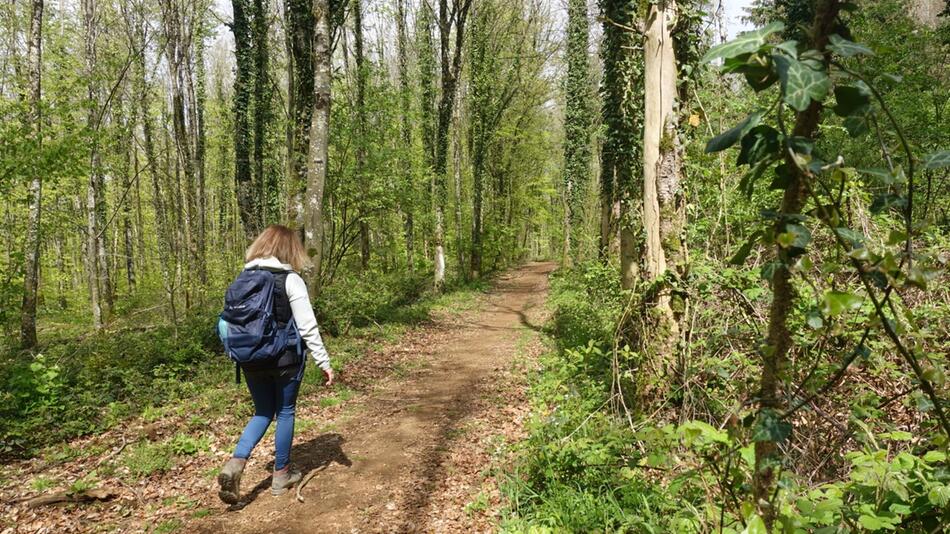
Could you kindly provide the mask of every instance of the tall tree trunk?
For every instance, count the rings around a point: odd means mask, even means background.
[[[400,111],[400,131],[403,147],[407,154],[412,144],[411,127],[409,121],[410,89],[408,75],[408,49],[406,23],[405,0],[397,0],[397,41]],[[408,157],[405,161],[401,162],[403,194],[401,209],[404,215],[404,231],[405,237],[407,266],[410,273],[414,270],[414,215],[415,189],[413,181],[413,174]]]
[[[196,241],[194,237],[196,214],[195,168],[194,109],[187,104],[192,103],[192,78],[190,70],[191,54],[190,32],[186,28],[188,14],[183,6],[169,0],[162,0],[162,19],[166,43],[165,53],[168,64],[173,130],[177,167],[182,171],[178,182],[179,186],[184,185],[183,194],[177,197],[181,203],[179,213],[182,217],[181,224],[177,226],[183,235],[180,243],[184,251],[184,274],[186,281],[186,305],[190,305],[193,272],[198,269]]]
[[[324,191],[327,174],[330,112],[331,98],[331,63],[332,59],[329,4],[327,0],[313,0],[314,31],[313,50],[313,80],[314,98],[310,129],[308,177],[305,198],[305,222],[304,231],[306,248],[312,262],[312,267],[308,277],[312,291],[317,294],[320,289],[323,257],[324,213]]]
[[[196,66],[195,79],[196,86],[195,95],[195,162],[197,185],[197,218],[198,228],[196,244],[196,257],[199,280],[203,288],[207,281],[207,213],[206,206],[208,202],[206,190],[206,137],[205,118],[206,92],[206,72],[204,58],[205,47],[203,22],[198,21],[197,35],[195,36],[194,61]]]
[[[472,0],[453,0],[453,6],[450,14],[447,0],[440,0],[439,24],[442,91],[438,108],[438,121],[436,137],[434,175],[435,183],[434,189],[436,222],[434,235],[435,247],[435,263],[434,284],[436,291],[443,291],[445,279],[445,246],[444,215],[447,193],[446,181],[448,142],[448,133],[455,102],[456,87],[461,66],[461,58],[465,23]],[[455,31],[455,42],[453,51],[451,40],[453,26]]]
[[[470,277],[464,257],[463,234],[462,166],[461,147],[462,142],[461,94],[459,85],[457,99],[461,102],[455,108],[453,116],[453,166],[456,238],[456,248],[458,275],[467,281]]]
[[[40,248],[40,226],[42,211],[42,172],[38,169],[33,169],[29,189],[29,205],[24,256],[24,290],[21,311],[21,345],[28,350],[37,344],[36,325],[36,311],[39,280]],[[43,0],[33,0],[31,13],[27,55],[28,71],[28,86],[26,91],[29,101],[29,112],[27,118],[27,127],[30,132],[30,141],[35,151],[33,161],[41,161],[39,152],[42,148],[41,84],[42,62],[42,25],[44,6]]]
[[[677,133],[678,123],[675,109],[677,68],[671,31],[676,19],[677,8],[675,0],[663,0],[656,4],[651,4],[647,14],[644,51],[645,65],[645,102],[643,155],[643,222],[647,237],[645,254],[646,274],[649,281],[656,281],[666,278],[668,269],[678,269],[685,260],[685,252],[681,237],[685,214],[682,193],[682,155]],[[652,353],[664,358],[672,355],[679,337],[680,327],[673,303],[671,285],[665,282],[657,289],[654,301],[656,328],[650,328],[649,343],[653,348]]]
[[[288,135],[288,156],[289,170],[288,183],[289,197],[287,206],[289,219],[296,229],[304,228],[304,211],[303,196],[306,189],[307,177],[307,161],[309,146],[309,131],[312,114],[314,94],[313,49],[314,22],[312,0],[285,0],[285,10],[288,46],[288,104],[290,120]]]
[[[762,374],[760,380],[759,402],[760,414],[774,413],[782,408],[784,395],[780,391],[781,384],[787,379],[788,357],[792,342],[787,322],[797,295],[791,280],[791,272],[785,267],[789,262],[787,250],[777,245],[775,253],[784,266],[774,270],[771,281],[773,297],[770,307],[767,340],[768,351],[763,351]],[[776,518],[776,511],[772,505],[777,473],[781,464],[780,452],[774,440],[755,441],[755,469],[753,481],[754,499],[767,526],[770,530]],[[816,6],[815,16],[810,34],[813,40],[811,47],[824,53],[828,42],[828,37],[835,29],[840,5],[838,0],[820,0]],[[786,188],[779,213],[790,215],[801,213],[808,186],[806,179],[790,155],[786,155],[786,167],[791,170],[790,182]],[[813,99],[808,108],[797,114],[795,125],[792,132],[793,136],[813,139],[817,133],[823,104]],[[784,231],[784,220],[776,227],[779,232]]]
[[[584,235],[586,191],[589,179],[591,157],[590,96],[590,73],[588,53],[589,39],[589,24],[586,0],[568,0],[567,64],[564,157],[564,186],[566,215],[564,223],[565,241],[565,256],[571,263],[580,260],[582,244],[580,237]]]
[[[262,223],[271,222],[273,214],[272,206],[276,185],[272,183],[273,177],[265,172],[265,165],[267,157],[267,141],[268,125],[271,120],[271,94],[269,72],[268,14],[266,0],[254,0],[253,9],[253,25],[252,34],[254,58],[253,121],[253,162],[254,174],[253,178],[258,220]]]
[[[369,192],[368,176],[366,174],[366,121],[365,96],[367,72],[365,64],[362,13],[362,0],[351,0],[354,19],[354,35],[356,82],[356,106],[357,122],[356,129],[357,133],[356,148],[356,179],[362,192],[363,197],[365,200]],[[364,212],[361,216],[359,223],[361,269],[365,271],[369,268],[370,252],[370,230],[369,225]]]
[[[86,196],[86,237],[85,258],[90,296],[90,302],[94,327],[98,329],[103,325],[103,311],[100,298],[100,270],[106,266],[100,265],[98,260],[99,244],[101,240],[98,213],[98,203],[100,195],[100,159],[97,139],[99,96],[94,74],[96,62],[96,33],[95,0],[82,0],[82,10],[84,29],[84,56],[86,71],[88,77],[87,94],[88,103],[87,124],[88,133],[92,137],[89,158],[89,179]]]
[[[250,145],[251,136],[249,115],[251,98],[254,59],[252,55],[252,47],[250,23],[248,19],[248,0],[232,0],[233,20],[231,27],[235,40],[235,53],[236,57],[234,86],[235,184],[238,202],[238,207],[246,238],[254,237],[259,229],[259,221],[254,193],[251,162]]]

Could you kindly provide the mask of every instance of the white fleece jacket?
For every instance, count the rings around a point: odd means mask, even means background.
[[[316,364],[323,370],[330,370],[330,359],[321,337],[305,283],[289,264],[282,263],[276,257],[267,257],[253,260],[245,264],[245,269],[252,268],[260,268],[290,271],[286,279],[286,289],[295,322],[298,330]]]

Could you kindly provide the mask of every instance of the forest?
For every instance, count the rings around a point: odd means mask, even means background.
[[[310,466],[315,480],[288,500],[302,514],[318,513],[320,477],[366,494],[330,501],[356,513],[300,525],[291,531],[833,533],[880,531],[939,533],[950,523],[950,25],[950,0],[0,0],[0,532],[256,532],[219,522],[271,510],[265,497],[226,511],[205,487],[250,409],[214,330],[225,290],[240,270],[248,243],[270,224],[284,224],[299,232],[311,264],[302,272],[340,384],[320,389],[317,369],[306,368],[297,432],[335,455]],[[417,417],[420,463],[379,480],[338,472],[373,459],[369,421]],[[431,401],[439,424],[415,404],[383,410],[373,402],[440,383],[454,389]],[[487,355],[446,367],[469,348],[469,334]],[[382,498],[403,476],[419,482]]]

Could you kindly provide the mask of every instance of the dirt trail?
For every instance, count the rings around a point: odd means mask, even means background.
[[[479,479],[491,458],[484,450],[501,426],[513,427],[511,419],[524,416],[523,393],[510,395],[510,367],[516,353],[536,338],[553,263],[532,263],[501,276],[478,309],[455,320],[441,318],[433,327],[440,333],[418,353],[419,365],[402,379],[388,383],[357,402],[350,416],[330,432],[317,430],[296,435],[292,461],[305,472],[315,473],[301,491],[302,503],[292,494],[271,497],[265,462],[270,449],[262,446],[244,478],[242,491],[251,495],[243,509],[222,512],[184,526],[183,532],[271,532],[294,533],[339,532],[444,532],[489,530],[490,522],[464,506],[479,492]]]

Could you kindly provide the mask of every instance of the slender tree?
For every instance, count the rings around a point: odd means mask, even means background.
[[[396,22],[397,34],[400,117],[400,136],[404,149],[403,153],[407,153],[412,144],[412,132],[409,113],[411,92],[410,85],[408,59],[408,42],[405,17],[405,0],[397,0]],[[403,191],[401,207],[404,217],[404,234],[405,238],[407,266],[411,273],[414,268],[414,231],[415,189],[413,181],[413,173],[407,157],[407,161],[400,162]]]
[[[440,7],[438,24],[440,48],[441,70],[441,92],[438,108],[438,120],[435,141],[434,179],[435,223],[434,239],[435,243],[435,263],[434,284],[437,292],[444,288],[445,276],[445,206],[447,199],[447,176],[448,136],[456,95],[456,88],[461,67],[465,24],[472,0],[453,0],[450,11],[448,0],[440,0]],[[454,28],[454,47],[452,40]]]
[[[290,119],[288,129],[288,180],[289,200],[287,206],[289,220],[298,228],[303,228],[304,224],[303,196],[306,190],[307,178],[307,158],[309,147],[309,129],[311,121],[314,95],[313,49],[314,21],[312,0],[285,0],[285,13],[287,30],[288,54],[288,107]]]
[[[570,264],[580,259],[582,237],[584,228],[586,192],[589,182],[591,155],[591,118],[590,71],[588,54],[589,36],[589,24],[586,0],[569,0],[566,54],[567,67],[565,116],[564,123],[565,136],[564,145],[564,193],[565,203],[563,260]]]
[[[600,0],[603,29],[603,43],[601,49],[603,76],[600,93],[602,101],[601,114],[605,129],[600,169],[601,221],[600,253],[604,259],[619,253],[621,265],[621,284],[626,289],[632,288],[639,276],[639,261],[642,254],[638,240],[640,222],[630,215],[641,199],[643,103],[643,72],[642,37],[636,31],[636,4],[631,0]]]
[[[366,98],[367,68],[365,63],[363,29],[363,0],[351,0],[354,21],[354,38],[356,78],[356,140],[356,179],[365,200],[369,189],[369,179],[366,168],[366,139],[367,133]],[[363,215],[359,222],[361,269],[365,271],[369,268],[370,252],[370,230],[367,218]]]
[[[28,350],[37,344],[36,327],[36,310],[40,260],[40,227],[42,212],[42,172],[37,168],[32,169],[29,191],[29,204],[24,256],[24,288],[21,312],[21,345]],[[32,0],[31,5],[30,28],[27,44],[28,83],[25,93],[29,103],[29,111],[26,118],[26,125],[35,154],[33,161],[40,161],[39,152],[42,148],[42,118],[41,113],[42,91],[42,27],[44,7],[44,0]]]
[[[769,311],[767,338],[767,350],[763,351],[762,373],[760,379],[759,401],[760,413],[782,409],[784,403],[780,388],[787,377],[790,350],[793,345],[788,319],[796,299],[796,293],[791,279],[792,273],[787,267],[791,262],[789,256],[791,248],[776,244],[776,254],[783,266],[774,270],[771,279],[773,296]],[[755,441],[755,468],[753,486],[755,501],[768,528],[772,527],[776,517],[776,511],[771,505],[781,461],[779,448],[775,440],[768,439]],[[812,48],[826,54],[830,34],[835,31],[840,5],[839,0],[820,0],[816,5],[813,22],[810,31]],[[788,217],[801,212],[807,195],[807,178],[790,154],[786,154],[786,168],[790,169],[790,183],[786,186],[779,212]],[[813,99],[805,110],[797,114],[791,135],[797,138],[814,139],[819,127],[823,106],[820,100]],[[776,224],[776,231],[783,233],[787,219],[781,218]]]
[[[232,0],[233,21],[230,26],[235,40],[235,49],[234,110],[235,184],[240,215],[244,228],[245,234],[249,237],[257,233],[259,225],[252,173],[250,144],[251,138],[250,121],[249,117],[253,84],[254,62],[249,14],[249,0]]]
[[[323,259],[324,213],[324,192],[327,175],[331,89],[332,37],[330,23],[331,14],[329,2],[325,0],[313,0],[314,32],[313,49],[313,82],[314,98],[309,136],[309,154],[307,187],[304,204],[304,227],[305,245],[313,265],[308,277],[312,291],[318,292],[321,284],[321,268]]]

